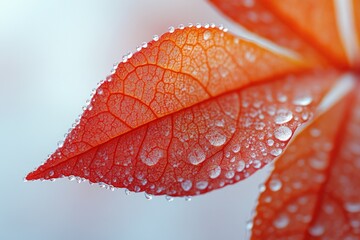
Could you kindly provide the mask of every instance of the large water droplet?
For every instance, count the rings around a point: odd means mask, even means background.
[[[197,165],[204,161],[206,159],[206,155],[204,151],[201,147],[197,146],[195,146],[189,154],[188,157],[189,162],[193,164],[193,165]]]
[[[292,112],[286,109],[282,109],[278,110],[275,116],[275,123],[278,124],[283,124],[289,122],[291,119],[292,121],[293,116]]]
[[[274,134],[275,138],[276,138],[281,141],[286,141],[290,139],[292,135],[292,130],[286,126],[281,126],[275,130]]]
[[[191,189],[192,185],[192,181],[191,180],[187,180],[181,183],[181,187],[182,187],[184,191],[189,191]]]
[[[282,215],[278,215],[280,216],[274,220],[273,224],[276,228],[281,229],[282,229],[288,226],[289,222],[289,217],[285,214],[280,214]]]

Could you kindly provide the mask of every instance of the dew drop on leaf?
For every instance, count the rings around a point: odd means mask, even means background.
[[[278,179],[272,179],[269,183],[269,187],[272,191],[276,192],[274,191],[278,191],[280,190],[282,186],[282,182]]]
[[[292,112],[286,109],[282,109],[278,110],[276,115],[275,118],[275,123],[278,124],[283,124],[288,122],[292,120],[293,116]]]
[[[189,191],[192,187],[192,181],[191,180],[187,180],[181,183],[181,187],[182,187],[184,191]]]
[[[292,135],[292,130],[289,128],[285,126],[281,126],[275,130],[274,134],[275,138],[276,138],[281,141],[286,141],[290,139]]]
[[[289,222],[289,218],[286,214],[282,214],[280,215],[274,220],[273,224],[276,228],[281,229],[282,229],[288,226]]]
[[[200,181],[196,183],[196,188],[200,190],[203,190],[207,188],[208,184],[208,182],[206,181]]]

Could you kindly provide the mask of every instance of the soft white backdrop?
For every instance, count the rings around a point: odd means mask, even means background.
[[[112,192],[84,183],[79,184],[63,179],[52,182],[23,182],[23,177],[46,158],[47,154],[54,151],[58,142],[77,117],[96,83],[108,75],[114,62],[120,61],[124,54],[135,49],[141,42],[151,40],[152,35],[164,33],[170,25],[212,22],[230,24],[204,1],[168,1],[164,0],[148,1],[99,1],[56,1],[36,0],[28,1],[0,0],[0,239],[134,239],[244,239],[246,230],[245,226],[255,205],[255,200],[258,194],[258,186],[265,176],[265,170],[249,179],[232,186],[198,197],[193,198],[191,203],[179,198],[169,203],[162,197],[156,197],[148,202],[142,193],[126,196],[122,189]]]

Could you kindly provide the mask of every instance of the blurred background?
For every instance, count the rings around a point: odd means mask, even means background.
[[[230,31],[236,31],[228,21],[220,16],[213,8],[204,1],[168,1],[164,0],[142,1],[92,1],[0,0],[0,183],[0,239],[129,239],[244,239],[246,234],[246,223],[250,218],[258,193],[258,185],[265,179],[266,169],[251,178],[232,186],[194,198],[190,203],[181,198],[168,202],[162,197],[155,197],[150,201],[146,200],[143,193],[125,195],[121,188],[112,192],[94,185],[61,179],[54,182],[23,182],[23,177],[41,163],[47,155],[55,150],[57,142],[63,139],[64,134],[81,112],[81,108],[98,82],[103,79],[110,73],[113,63],[121,60],[123,55],[133,50],[142,42],[151,40],[153,34],[160,34],[166,31],[170,25],[214,22],[218,24],[222,23],[229,27]]]

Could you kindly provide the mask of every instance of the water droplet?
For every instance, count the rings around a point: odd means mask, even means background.
[[[275,138],[276,138],[281,141],[286,141],[290,139],[292,135],[292,130],[289,128],[285,126],[281,126],[275,130],[274,134]]]
[[[52,177],[54,175],[54,171],[52,170],[49,171],[49,176]]]
[[[179,24],[178,28],[180,29],[184,29],[185,28],[184,24]]]
[[[285,228],[289,223],[289,219],[287,215],[285,214],[280,214],[282,215],[278,215],[280,216],[274,220],[273,224],[276,228],[281,229]]]
[[[201,24],[200,23],[196,23],[196,28],[201,28]]]
[[[226,136],[217,131],[212,131],[205,136],[207,140],[208,140],[211,145],[216,146],[222,146],[226,141]]]
[[[328,166],[328,162],[326,158],[320,158],[312,157],[310,160],[310,166],[314,169],[319,170],[323,170]]]
[[[205,31],[203,35],[203,39],[206,41],[207,40],[211,37],[211,32],[209,31]]]
[[[189,196],[185,196],[185,201],[189,201],[188,202],[192,200],[193,199]]]
[[[261,161],[259,160],[254,160],[253,163],[253,167],[257,169],[259,169],[262,165]]]
[[[279,191],[282,187],[282,182],[278,179],[272,179],[269,183],[269,188],[274,192]]]
[[[278,110],[276,115],[275,118],[275,123],[278,124],[283,124],[289,122],[291,119],[292,121],[293,116],[292,112],[286,109],[281,109],[279,110]]]
[[[158,41],[159,40],[159,36],[157,35],[153,35],[153,39],[154,41]]]
[[[64,143],[64,141],[58,141],[57,145],[60,149],[63,145]]]
[[[157,148],[152,149],[146,156],[146,154],[142,154],[140,155],[140,159],[141,159],[143,163],[149,166],[152,166],[158,163],[161,158],[163,158],[164,154],[165,154],[164,150],[156,147]]]
[[[171,202],[175,199],[173,197],[169,196],[165,196],[166,201],[169,202]]]
[[[274,140],[270,139],[268,139],[267,142],[268,146],[273,146],[274,142]]]
[[[282,149],[280,148],[274,148],[276,149],[272,149],[270,153],[272,155],[276,157],[280,155],[282,153]]]
[[[182,187],[184,191],[189,191],[192,187],[192,181],[191,180],[187,180],[181,183],[181,187]]]
[[[144,195],[147,200],[152,200],[153,197],[154,196],[145,192]]]
[[[143,42],[141,45],[142,48],[147,48],[148,44],[147,42]]]
[[[311,136],[317,138],[315,137],[319,137],[321,135],[321,131],[320,130],[316,128],[312,128],[310,131]]]
[[[227,172],[226,171],[225,177],[228,179],[232,179],[234,177],[235,173],[235,172],[231,170]]]
[[[246,165],[244,161],[242,160],[240,160],[237,165],[236,171],[239,172],[241,172],[245,169]]]
[[[344,204],[344,206],[347,212],[356,213],[360,212],[360,202],[348,202]]]
[[[239,144],[235,144],[234,146],[233,144],[232,150],[234,153],[238,153],[240,151],[241,147]]]
[[[325,230],[324,226],[318,224],[318,225],[313,226],[309,228],[309,231],[310,235],[315,236],[319,236],[324,235],[322,234],[326,231]]]
[[[219,26],[219,30],[223,30],[224,27],[221,23]]]
[[[169,33],[173,33],[175,30],[176,29],[172,26],[171,26],[168,28],[169,32]]]
[[[210,178],[214,179],[218,177],[221,173],[221,168],[220,166],[216,166],[214,169],[210,170],[209,175]]]
[[[298,96],[293,100],[293,104],[301,106],[305,106],[309,105],[312,101],[313,100],[311,96],[309,95],[301,95],[303,96]]]
[[[188,156],[188,158],[189,162],[193,164],[193,165],[197,165],[204,161],[206,159],[206,155],[203,149],[199,146],[195,146],[191,151]]]
[[[248,51],[245,53],[245,58],[250,62],[254,62],[256,59],[256,55],[255,55],[252,53]]]
[[[196,188],[200,190],[203,190],[207,188],[208,184],[208,182],[206,181],[200,181],[196,183]]]
[[[253,227],[253,222],[252,221],[248,221],[246,225],[246,228],[249,232]]]
[[[126,195],[130,195],[131,192],[129,191],[131,190],[125,189],[125,193]]]

